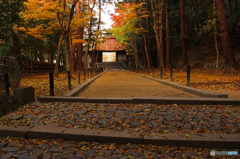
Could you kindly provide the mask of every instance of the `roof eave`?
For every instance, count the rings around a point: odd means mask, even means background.
[[[110,52],[123,51],[127,51],[125,49],[123,50],[96,50],[99,51],[103,51]]]

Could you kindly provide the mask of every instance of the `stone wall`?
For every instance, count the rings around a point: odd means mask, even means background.
[[[13,111],[17,109],[22,105],[27,104],[34,101],[34,88],[32,87],[28,87],[26,88],[22,88],[14,89],[13,92],[14,95],[7,97],[5,93],[1,92],[0,93],[0,117],[8,113],[9,112]]]

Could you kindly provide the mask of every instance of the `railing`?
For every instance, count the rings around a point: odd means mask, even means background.
[[[51,63],[44,62],[33,60],[23,60],[25,61],[18,60],[18,61],[20,68],[20,73],[22,74],[33,73],[37,73],[50,72],[54,70],[54,68],[55,64]],[[2,73],[6,72],[7,68],[7,59],[0,59],[0,73]]]

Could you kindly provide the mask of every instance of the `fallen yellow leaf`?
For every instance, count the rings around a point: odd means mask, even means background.
[[[187,138],[191,139],[191,136],[190,135],[186,135]]]

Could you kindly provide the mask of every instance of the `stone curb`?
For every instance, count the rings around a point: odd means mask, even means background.
[[[125,70],[126,71],[131,73],[137,75],[153,80],[169,86],[179,89],[186,92],[194,94],[200,96],[205,97],[222,98],[228,98],[228,94],[223,94],[211,92],[206,91],[185,86],[171,82],[167,81],[168,80],[159,79],[143,75],[132,72]]]
[[[69,128],[55,127],[53,123],[51,123],[45,126],[36,126],[27,131],[27,137],[36,138],[55,138],[55,139],[59,138],[67,140],[89,141],[102,142],[106,142],[127,143],[134,143],[141,144],[142,142],[142,136],[139,136],[140,133],[128,134],[129,133],[123,131],[121,132],[108,130],[110,131],[102,131],[89,129],[77,128]]]
[[[55,127],[53,123],[49,123],[44,126],[36,126],[32,128],[25,126],[19,126],[15,128],[11,126],[6,126],[0,128],[0,136],[3,137],[9,136],[20,137],[34,138],[57,139],[73,140],[82,141],[93,141],[98,142],[117,143],[124,144],[128,143],[137,144],[142,144],[165,145],[173,145],[183,147],[195,147],[218,148],[240,148],[240,134],[222,134],[221,137],[217,134],[200,134],[201,136],[196,134],[184,133],[185,134],[163,133],[165,134],[154,133],[147,135],[142,134],[138,133],[132,133],[128,134],[127,132],[121,131],[111,131],[113,130],[105,131],[88,129],[78,128],[71,128]],[[188,137],[185,135],[189,135]]]
[[[86,103],[87,97],[71,97],[55,96],[41,96],[36,99],[40,102],[81,102]]]
[[[133,102],[133,98],[131,97],[87,97],[86,102],[87,103],[131,103]]]
[[[202,105],[240,105],[240,99],[222,98],[198,97],[190,98],[192,97],[148,97],[137,96],[133,97],[133,103],[143,103],[160,104],[185,104]]]
[[[200,135],[188,133],[179,134],[167,133],[162,134],[156,133],[156,134],[151,136],[149,135],[145,135],[143,139],[143,144],[165,145],[172,145],[188,147],[196,147],[215,148],[226,148],[224,147],[231,148],[240,148],[240,135],[238,134],[222,134],[221,136],[218,134],[206,134],[200,133]],[[199,136],[202,135],[204,136]]]
[[[42,97],[38,97],[38,101],[41,102],[73,102],[94,103],[140,103],[161,104],[189,104],[198,105],[196,104],[205,105],[240,105],[240,99],[222,98],[209,98],[201,97],[197,98],[183,97],[148,97],[144,96],[126,97],[72,97],[52,96],[40,96]]]
[[[67,93],[63,95],[64,97],[69,96],[67,97],[76,95],[81,92],[85,89],[86,89],[88,85],[89,85],[96,79],[105,73],[107,70],[105,70],[105,71],[98,75],[94,77],[80,85],[75,88]]]
[[[26,135],[27,130],[31,127],[27,126],[16,126],[18,127],[10,126],[6,126],[2,125],[1,127],[0,125],[0,136],[3,137],[7,136],[18,137],[28,137],[26,136],[27,134]]]

